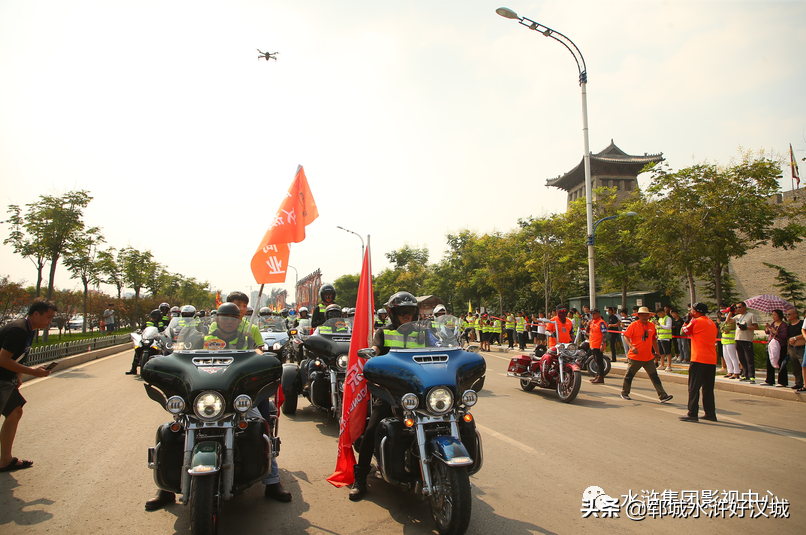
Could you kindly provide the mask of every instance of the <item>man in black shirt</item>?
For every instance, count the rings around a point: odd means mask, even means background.
[[[12,471],[31,467],[33,462],[12,457],[12,448],[18,425],[22,415],[22,407],[26,402],[19,391],[20,377],[22,373],[38,377],[47,377],[51,372],[44,367],[32,368],[24,365],[19,362],[27,357],[31,344],[38,329],[49,328],[57,310],[56,304],[43,300],[37,300],[30,307],[26,318],[15,320],[0,328],[0,413],[5,417],[0,432],[0,472]]]
[[[611,362],[617,362],[616,353],[616,347],[621,339],[620,335],[616,332],[611,331],[621,331],[621,321],[619,317],[616,313],[615,307],[607,307],[608,317],[608,323],[607,327],[609,332],[609,339],[611,354]]]

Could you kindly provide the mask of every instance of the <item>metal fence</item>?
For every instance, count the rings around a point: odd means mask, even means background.
[[[31,350],[25,362],[26,365],[31,366],[50,361],[116,345],[131,343],[131,336],[127,333],[61,343],[38,347]]]

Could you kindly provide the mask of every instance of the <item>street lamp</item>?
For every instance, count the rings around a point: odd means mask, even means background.
[[[509,8],[502,7],[496,9],[496,13],[505,18],[518,20],[521,25],[538,32],[559,42],[572,54],[577,64],[582,98],[583,133],[584,149],[583,156],[585,176],[587,234],[589,242],[588,250],[590,309],[595,308],[595,293],[594,252],[591,240],[593,233],[592,197],[590,157],[588,127],[586,85],[587,77],[585,60],[578,48],[570,39],[563,34],[525,17],[521,17]]]
[[[363,238],[357,233],[347,229],[340,226],[337,226],[337,228],[353,234],[357,236],[361,240],[362,246],[362,257],[363,259],[364,243]]]
[[[289,265],[286,266],[295,270],[295,302],[294,300],[295,305],[298,305],[297,287],[298,281],[298,273],[297,269],[293,266]]]
[[[592,311],[595,307],[596,294],[594,272],[594,257],[593,253],[595,242],[595,232],[600,223],[620,217],[633,217],[638,215],[637,213],[630,211],[624,213],[606,217],[600,219],[595,222],[592,232],[590,232],[587,238],[587,244],[589,252],[589,270],[591,283],[590,290],[590,308]]]

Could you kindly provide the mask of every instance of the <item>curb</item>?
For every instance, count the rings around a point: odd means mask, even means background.
[[[789,388],[784,388],[761,386],[758,382],[754,385],[723,378],[717,376],[715,383],[715,390],[731,392],[775,399],[798,402],[806,402],[806,398],[803,393],[798,393]],[[688,385],[688,376],[670,372],[658,372],[662,382]],[[621,358],[620,360],[612,364],[609,376],[616,375],[622,377],[626,375],[627,367]],[[492,352],[508,353],[514,356],[529,353],[528,349],[524,351],[519,350],[509,351],[503,346],[491,346]],[[635,376],[648,379],[646,372],[642,368]],[[761,384],[765,383],[762,379]]]
[[[62,371],[69,368],[94,360],[133,349],[133,345],[129,342],[97,350],[87,352],[60,359],[54,359],[59,361],[58,365],[50,372]],[[37,378],[33,376],[22,374],[22,382]],[[48,361],[34,365],[37,367],[48,364]]]

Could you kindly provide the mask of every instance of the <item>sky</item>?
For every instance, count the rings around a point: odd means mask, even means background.
[[[101,227],[107,246],[148,249],[169,271],[207,281],[222,292],[258,290],[248,265],[300,165],[304,167],[320,216],[308,227],[305,241],[291,246],[290,268],[284,287],[292,296],[294,280],[321,268],[324,283],[361,270],[361,242],[338,225],[370,240],[374,274],[390,265],[383,254],[406,246],[429,249],[431,262],[438,262],[445,252],[446,234],[468,229],[480,233],[513,231],[520,219],[565,211],[567,194],[544,183],[579,164],[583,151],[581,96],[575,60],[561,44],[495,13],[502,5],[570,37],[586,58],[590,149],[596,154],[612,141],[628,154],[662,153],[673,170],[705,161],[728,164],[741,148],[786,154],[791,143],[799,160],[806,155],[805,87],[806,1],[774,1],[434,0],[226,0],[0,0],[0,204],[26,205],[45,195],[85,188],[94,198],[85,212],[86,225]],[[33,285],[36,274],[32,264],[1,245],[0,274]],[[60,267],[56,287],[81,287]],[[257,49],[279,53],[276,61],[259,60]],[[0,238],[8,237],[9,225],[0,223]],[[787,166],[781,188],[791,189]]]

